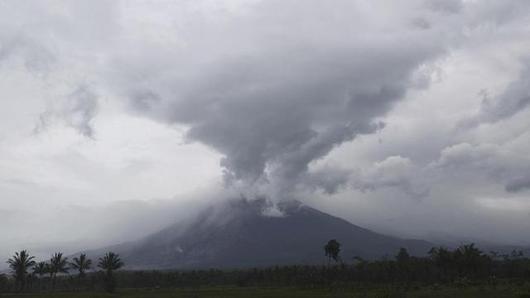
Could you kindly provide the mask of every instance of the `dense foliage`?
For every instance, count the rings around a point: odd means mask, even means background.
[[[406,287],[413,285],[430,285],[447,284],[461,287],[478,283],[494,286],[501,281],[519,282],[530,281],[530,259],[515,251],[510,254],[502,255],[495,253],[485,254],[472,244],[461,246],[453,250],[441,247],[433,248],[426,257],[411,257],[405,249],[398,250],[395,257],[372,261],[355,258],[351,263],[341,262],[327,263],[331,246],[339,261],[337,244],[325,247],[324,265],[315,266],[303,265],[262,268],[226,270],[148,271],[115,271],[124,266],[118,255],[110,253],[99,259],[98,266],[100,271],[85,271],[92,267],[78,265],[90,261],[84,256],[84,261],[74,260],[77,271],[75,275],[63,273],[56,276],[44,274],[47,263],[33,263],[33,274],[23,274],[14,267],[12,276],[0,275],[0,292],[11,292],[19,290],[22,281],[26,291],[49,291],[55,287],[57,291],[102,290],[112,291],[117,283],[120,287],[133,288],[161,288],[217,286],[262,287],[278,287],[289,286],[317,288],[337,285],[396,284]],[[19,280],[21,275],[26,276],[24,281]],[[78,269],[84,266],[83,275]],[[54,268],[52,272],[62,272]]]

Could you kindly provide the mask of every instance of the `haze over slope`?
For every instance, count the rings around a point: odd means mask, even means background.
[[[337,239],[342,245],[341,255],[344,261],[351,262],[354,256],[366,258],[376,258],[395,255],[399,248],[405,247],[414,255],[425,255],[433,245],[425,241],[413,240],[405,240],[379,234],[354,225],[342,219],[321,212],[297,202],[285,203],[280,206],[284,214],[274,216],[262,214],[268,212],[270,205],[261,200],[256,201],[236,200],[206,211],[196,219],[186,225],[178,224],[134,242],[90,252],[91,256],[110,250],[120,252],[129,269],[220,268],[268,266],[287,264],[321,264],[325,262],[323,247],[329,239]]]

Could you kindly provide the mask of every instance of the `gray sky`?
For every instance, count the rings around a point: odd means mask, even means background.
[[[324,1],[308,0],[185,0],[177,1],[0,1],[0,256],[27,246],[45,254],[57,246],[73,249],[83,246],[98,246],[133,239],[180,219],[190,217],[201,205],[233,196],[266,197],[273,202],[296,199],[374,230],[399,236],[432,239],[471,239],[530,245],[530,87],[530,3],[526,0],[412,0],[408,1],[340,0]]]

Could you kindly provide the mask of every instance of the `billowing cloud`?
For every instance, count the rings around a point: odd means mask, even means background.
[[[384,160],[376,163],[371,167],[361,172],[353,181],[353,187],[363,192],[370,191],[375,191],[382,188],[393,188],[402,192],[411,199],[421,199],[429,195],[429,188],[428,184],[422,184],[424,174],[423,169],[414,165],[410,159],[399,156],[390,156]]]
[[[530,169],[530,161],[525,155],[521,155],[517,152],[513,152],[512,149],[505,146],[490,144],[483,144],[474,146],[467,143],[461,143],[446,148],[442,151],[439,160],[429,165],[435,169],[453,173],[453,175],[462,177],[469,176],[480,179],[487,179],[496,184],[506,184],[505,189],[510,192],[516,192],[525,188],[525,183],[527,183],[524,178]]]
[[[387,15],[378,15],[379,4],[364,4],[348,1],[337,1],[332,6],[321,5],[318,1],[301,6],[291,1],[266,1],[252,8],[252,12],[214,25],[206,22],[201,37],[223,34],[213,40],[220,44],[212,45],[202,39],[186,39],[186,47],[182,50],[190,55],[186,59],[168,63],[177,69],[192,70],[186,77],[176,72],[164,77],[158,94],[152,85],[139,90],[136,81],[125,83],[133,106],[156,119],[188,126],[187,139],[209,145],[225,156],[221,161],[228,184],[246,187],[272,189],[272,197],[286,196],[308,171],[309,164],[325,156],[336,147],[355,138],[358,134],[371,134],[384,126],[377,118],[386,114],[406,93],[413,85],[412,78],[419,68],[437,58],[447,50],[436,32],[444,29],[420,30],[409,26],[409,19],[398,14],[404,12],[400,9]],[[157,80],[161,74],[157,72],[144,73],[147,81]],[[395,21],[391,28],[384,23],[387,17]],[[136,68],[147,69],[141,63],[130,61]],[[375,13],[369,19],[365,15],[368,11]],[[422,7],[418,5],[416,9],[421,12]]]
[[[45,226],[61,227],[62,212],[70,212],[69,222],[88,218],[76,215],[108,205],[124,210],[124,206],[113,202],[173,197],[178,192],[183,197],[198,190],[230,186],[215,196],[266,196],[274,200],[296,198],[358,224],[384,232],[411,237],[427,237],[441,234],[462,237],[485,237],[495,231],[495,241],[522,242],[530,227],[528,216],[530,129],[528,42],[530,27],[530,2],[523,0],[500,1],[434,0],[390,1],[201,0],[169,2],[122,1],[0,1],[0,190],[2,205],[0,225],[13,248],[27,239],[42,239],[51,233]],[[137,212],[119,214],[119,236],[138,230],[132,223]],[[113,237],[99,237],[97,228],[84,230],[98,244]],[[111,223],[112,212],[103,212],[101,223]],[[34,208],[47,216],[32,216]],[[54,235],[53,242],[60,242],[61,235]],[[76,204],[83,208],[62,208]],[[69,235],[67,226],[61,234]]]
[[[470,118],[463,121],[460,125],[468,128],[474,126],[484,123],[494,123],[509,118],[514,115],[527,108],[530,104],[530,61],[526,60],[524,64],[524,68],[521,72],[517,80],[509,84],[501,94],[492,98],[487,91],[481,91],[482,101],[480,109],[477,114]]]

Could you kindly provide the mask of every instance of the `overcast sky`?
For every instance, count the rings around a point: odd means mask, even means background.
[[[272,202],[296,199],[370,229],[399,236],[432,239],[471,239],[530,245],[530,2],[526,0],[375,0],[302,0],[58,1],[0,1],[0,255],[28,246],[44,254],[56,247],[100,246],[132,239],[193,214],[201,205],[233,196],[266,197]]]

